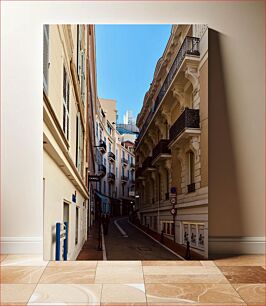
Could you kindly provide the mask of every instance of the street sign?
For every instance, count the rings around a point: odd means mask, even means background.
[[[170,212],[173,216],[176,215],[176,209],[174,208],[173,207],[170,211]]]
[[[173,205],[177,204],[176,203],[176,197],[172,197],[171,199],[170,197],[170,203]]]
[[[177,192],[176,187],[171,187],[170,192],[173,194],[177,194]]]
[[[89,175],[88,178],[89,181],[93,181],[97,182],[100,181],[100,176],[96,175]]]

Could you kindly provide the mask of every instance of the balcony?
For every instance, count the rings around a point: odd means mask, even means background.
[[[100,165],[98,165],[98,174],[102,177],[104,177],[106,174],[106,167],[102,164]]]
[[[184,40],[182,45],[179,50],[177,55],[171,67],[161,88],[159,92],[155,101],[153,109],[152,108],[150,112],[146,118],[138,137],[137,143],[139,143],[139,141],[142,137],[146,131],[147,128],[153,116],[167,92],[175,77],[177,72],[178,71],[186,56],[199,57],[200,55],[199,48],[200,40],[199,38],[187,36]]]
[[[128,160],[127,159],[123,157],[121,160],[122,165],[126,167],[128,164]]]
[[[155,171],[155,169],[152,165],[152,157],[150,156],[148,156],[145,160],[142,165],[143,171]]]
[[[105,141],[101,140],[99,142],[99,151],[100,149],[101,153],[105,154],[103,153],[106,153],[106,145]]]
[[[190,183],[192,184],[187,185],[187,192],[190,193],[195,191],[195,183]]]
[[[199,110],[186,108],[183,112],[171,127],[169,132],[170,136],[170,146],[181,138],[195,135],[200,134],[200,128],[199,124],[200,120],[199,115]]]
[[[135,169],[135,165],[132,161],[130,164],[130,167],[133,171]]]
[[[115,174],[111,172],[109,172],[107,178],[109,183],[110,182],[114,182],[115,180]]]
[[[121,182],[123,183],[127,183],[128,181],[128,177],[123,175],[121,177]]]
[[[143,172],[143,168],[142,167],[138,167],[138,169],[137,169],[135,174],[136,180],[140,180],[144,179]]]
[[[161,139],[158,144],[154,147],[152,157],[152,163],[153,165],[160,160],[161,160],[172,157],[171,156],[171,151],[168,147],[169,141],[168,139]]]
[[[108,152],[108,160],[111,162],[115,162],[115,154],[112,152]]]

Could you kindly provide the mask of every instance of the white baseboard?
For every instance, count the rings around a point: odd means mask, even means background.
[[[209,237],[208,248],[209,252],[209,256],[222,254],[226,255],[233,254],[231,255],[252,254],[265,254],[265,237]]]
[[[0,250],[2,254],[43,254],[43,238],[41,237],[1,237],[0,240],[1,245]]]

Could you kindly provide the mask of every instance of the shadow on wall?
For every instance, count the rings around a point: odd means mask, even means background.
[[[221,42],[228,37],[214,30],[209,29],[209,46],[208,50],[209,54],[208,59],[209,77],[208,96],[209,104],[209,185],[209,211],[208,215],[209,223],[209,258],[214,257],[216,252],[227,254],[231,254],[235,252],[226,247],[226,238],[233,237],[239,237],[243,231],[243,225],[241,213],[241,198],[236,166],[236,158],[234,148],[233,138],[230,121],[230,107],[226,89],[226,81],[224,77],[223,69],[222,46]]]

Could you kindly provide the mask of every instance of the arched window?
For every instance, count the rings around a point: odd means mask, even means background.
[[[193,152],[192,151],[188,151],[187,155],[188,173],[188,186],[187,184],[188,189],[188,193],[191,192],[195,191],[195,157]]]

